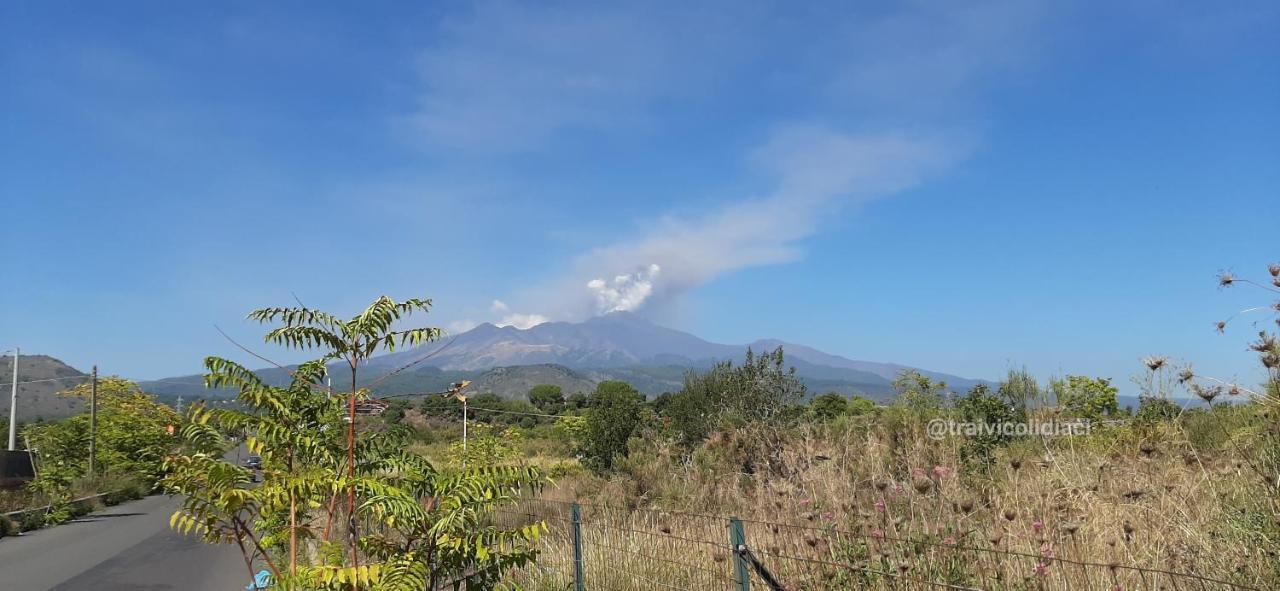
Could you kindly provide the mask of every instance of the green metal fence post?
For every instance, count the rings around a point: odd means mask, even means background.
[[[572,534],[574,549],[574,585],[575,591],[584,591],[583,555],[582,551],[581,530],[581,509],[579,504],[574,502],[571,506]]]
[[[735,578],[738,582],[740,591],[750,591],[750,583],[747,559],[743,551],[746,545],[744,528],[741,519],[731,516],[729,525],[731,549],[733,555],[735,572]]]

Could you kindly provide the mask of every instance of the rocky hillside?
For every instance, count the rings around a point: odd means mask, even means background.
[[[21,355],[18,361],[18,421],[23,422],[58,419],[78,413],[85,405],[78,399],[60,396],[57,393],[86,381],[88,374],[74,368],[55,358],[45,355]],[[4,416],[7,424],[13,375],[13,356],[0,357],[0,393],[0,415]]]

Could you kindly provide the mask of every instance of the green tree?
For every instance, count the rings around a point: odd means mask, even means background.
[[[599,383],[590,398],[590,405],[586,414],[586,431],[584,439],[585,464],[599,472],[611,471],[617,458],[627,455],[627,441],[641,422],[642,395],[629,384],[621,381],[604,381]]]
[[[451,396],[447,397],[437,396],[426,396],[422,401],[419,408],[424,415],[428,417],[457,420],[461,420],[460,406],[462,405]]]
[[[1034,406],[1044,406],[1044,393],[1035,377],[1024,367],[1022,368],[1009,368],[1005,379],[998,386],[998,394],[1015,413],[1019,417],[1025,417],[1027,409]]]
[[[566,409],[571,410],[581,410],[589,407],[590,399],[586,393],[580,392],[575,392],[568,397],[566,403]]]
[[[547,413],[554,414],[559,412],[563,409],[566,402],[564,395],[560,386],[548,384],[543,384],[535,386],[528,391],[528,400],[541,411]]]
[[[843,395],[837,392],[829,392],[814,398],[810,404],[810,409],[814,416],[823,421],[828,421],[845,414],[848,410],[848,401]]]
[[[1051,389],[1060,406],[1072,416],[1090,420],[1095,420],[1116,415],[1119,411],[1117,396],[1118,389],[1110,384],[1110,378],[1093,378],[1086,376],[1071,375],[1062,380],[1052,380]]]
[[[580,458],[584,456],[584,448],[587,435],[587,418],[582,416],[561,416],[556,419],[552,429],[553,436],[564,448],[571,455]]]
[[[486,392],[472,397],[469,401],[469,419],[473,421],[488,423],[500,422],[512,416],[497,412],[509,409],[507,401],[496,393]],[[460,413],[455,413],[455,416],[460,418]]]
[[[961,459],[968,467],[984,469],[990,466],[994,460],[996,449],[1012,441],[1013,436],[1000,426],[1023,420],[1023,410],[1019,408],[1021,398],[1010,398],[1003,393],[993,395],[985,384],[979,384],[971,389],[967,394],[956,401],[955,409],[963,422],[976,425],[983,425],[987,427],[965,437],[959,451]]]
[[[713,394],[703,389],[708,383],[702,380],[686,378],[685,388],[672,396],[664,409],[664,417],[669,423],[669,427],[681,444],[688,448],[692,448],[709,436],[716,418],[713,406]]]
[[[876,403],[872,400],[862,396],[854,395],[848,399],[846,412],[850,415],[855,416],[864,416],[876,413]]]
[[[168,433],[168,426],[180,424],[180,417],[173,409],[158,402],[133,382],[115,376],[99,379],[95,469],[101,474],[115,474],[136,477],[150,487],[156,486],[162,476],[163,459],[174,449],[176,439]],[[89,413],[85,412],[57,423],[35,423],[24,427],[24,436],[39,453],[42,471],[65,487],[71,480],[87,474],[88,465]],[[92,385],[85,383],[59,394],[89,401]]]
[[[208,358],[207,386],[237,388],[240,408],[192,408],[182,434],[190,451],[168,459],[167,490],[184,496],[183,506],[170,521],[176,530],[197,533],[208,543],[236,543],[245,555],[246,566],[252,574],[255,556],[266,562],[279,589],[353,589],[399,590],[434,588],[442,578],[470,572],[481,589],[495,584],[507,569],[533,559],[532,544],[542,525],[507,528],[494,524],[492,509],[515,502],[522,493],[540,487],[545,480],[536,469],[516,466],[477,467],[443,474],[421,457],[405,451],[405,442],[393,432],[362,432],[357,441],[354,477],[345,467],[343,398],[330,396],[322,386],[325,370],[324,358],[300,365],[287,388],[267,385],[250,370],[224,359]],[[355,490],[362,500],[354,515],[376,524],[383,531],[372,535],[334,537],[336,491]],[[249,470],[221,459],[231,433],[249,433],[245,445],[263,458],[262,483],[254,486]]]
[[[350,390],[347,394],[348,421],[347,428],[347,469],[349,478],[355,478],[357,400],[362,396],[357,380],[359,368],[380,351],[394,351],[396,347],[415,346],[438,339],[443,332],[437,327],[397,329],[395,324],[416,312],[428,313],[431,305],[430,299],[413,299],[397,302],[384,295],[378,298],[362,312],[349,319],[342,319],[335,315],[303,306],[259,309],[250,313],[248,317],[261,323],[281,323],[279,327],[270,330],[264,337],[265,341],[296,349],[318,349],[324,351],[321,361],[343,360],[350,369]],[[347,489],[348,513],[351,519],[348,528],[354,538],[357,531],[355,519],[356,490]]]
[[[666,402],[663,415],[670,423],[670,427],[682,444],[691,447],[707,437],[712,430],[723,426],[781,420],[788,409],[793,408],[803,400],[806,390],[804,383],[797,377],[795,367],[785,367],[783,348],[757,356],[749,348],[743,364],[737,366],[728,361],[717,363],[704,372],[686,372],[683,388]]]
[[[519,429],[508,427],[501,431],[492,425],[475,424],[471,431],[464,451],[461,439],[450,444],[451,460],[457,464],[470,467],[490,467],[499,465],[518,457],[525,438]]]
[[[903,369],[890,385],[896,394],[895,402],[911,410],[921,412],[935,412],[942,408],[947,387],[945,381],[934,380],[914,369]]]
[[[388,406],[381,416],[386,423],[390,425],[394,425],[400,423],[405,418],[405,412],[409,407],[408,401],[402,398],[398,398],[389,401]]]

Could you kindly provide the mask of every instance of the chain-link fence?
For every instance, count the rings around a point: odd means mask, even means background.
[[[878,530],[850,531],[835,527],[805,526],[693,513],[633,509],[543,500],[529,500],[501,511],[497,518],[512,525],[543,521],[548,529],[540,541],[537,563],[514,574],[513,581],[530,590],[618,591],[625,590],[769,590],[820,591],[853,589],[900,590],[928,589],[1073,590],[1097,591],[1136,590],[1259,590],[1250,584],[1220,580],[1191,573],[1063,558],[1050,551],[1027,553],[982,546],[968,538],[935,540],[896,538]]]

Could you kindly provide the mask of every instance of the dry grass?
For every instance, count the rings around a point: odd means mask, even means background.
[[[576,499],[597,506],[584,508],[584,550],[591,589],[729,589],[728,514],[745,519],[748,546],[792,589],[931,588],[941,581],[966,587],[1048,589],[1223,588],[1220,584],[1188,578],[1172,579],[1155,571],[1186,573],[1261,589],[1277,587],[1277,498],[1244,456],[1249,449],[1225,437],[1219,447],[1196,446],[1183,428],[1173,422],[1143,429],[1125,426],[1099,429],[1089,436],[1029,440],[1000,449],[989,471],[961,470],[960,438],[934,442],[917,429],[845,421],[832,425],[804,425],[790,430],[742,429],[716,435],[688,458],[657,436],[636,447],[616,477],[563,482],[529,513],[551,515],[543,556],[546,564],[564,563],[572,554],[558,502]],[[561,572],[523,572],[522,579],[535,588],[563,588]]]

